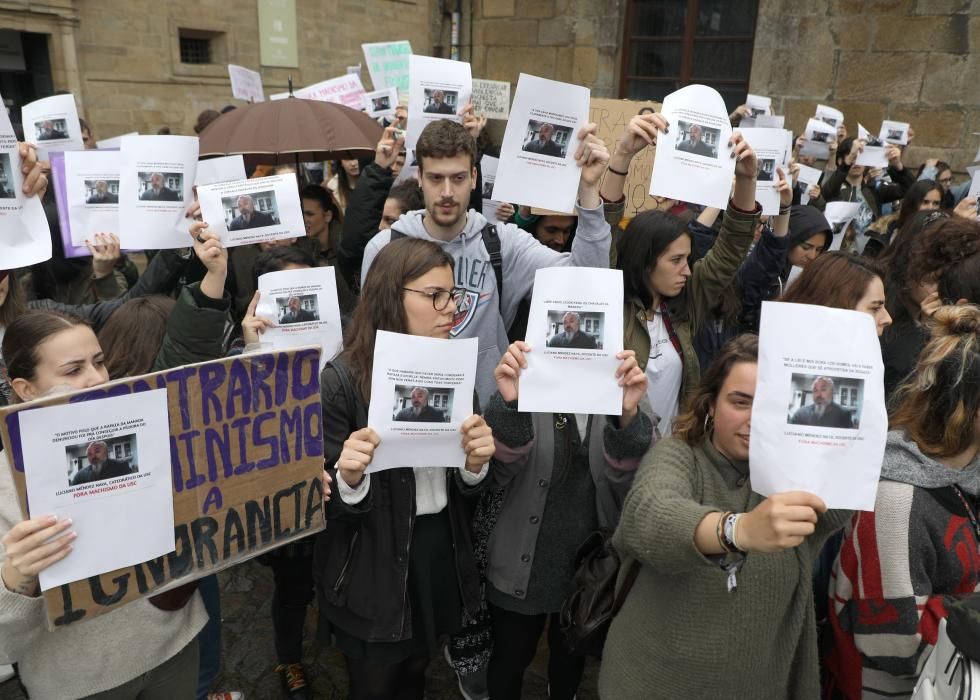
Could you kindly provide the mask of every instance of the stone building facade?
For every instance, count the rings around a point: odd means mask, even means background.
[[[819,102],[842,109],[852,134],[859,121],[873,131],[883,118],[912,122],[917,135],[908,160],[915,164],[928,155],[941,155],[960,171],[974,159],[980,130],[980,2],[966,0],[564,0],[295,0],[299,68],[260,67],[267,93],[285,90],[288,76],[299,87],[342,74],[348,66],[362,62],[361,42],[409,39],[417,52],[449,57],[453,40],[450,13],[458,9],[457,38],[461,58],[472,62],[474,76],[515,82],[520,72],[589,86],[597,97],[626,97],[646,88],[635,80],[655,80],[680,68],[683,78],[658,85],[661,92],[698,79],[698,70],[714,70],[730,107],[746,91],[774,97],[774,112],[787,115],[787,128],[800,130]],[[12,91],[39,97],[54,90],[69,90],[77,96],[80,109],[102,138],[133,130],[149,134],[166,125],[176,133],[189,133],[197,112],[233,103],[225,63],[260,68],[256,0],[190,0],[109,2],[94,0],[1,0],[0,28],[24,33],[24,53],[38,68],[24,76],[0,72],[0,92],[9,99]],[[213,38],[213,62],[205,66],[181,63],[178,35],[182,29]],[[679,41],[665,41],[661,33],[683,32]],[[731,33],[742,33],[740,48],[731,45]],[[687,17],[698,17],[699,29],[688,26]],[[748,16],[747,28],[730,29]],[[502,133],[502,123],[493,123],[493,132]]]

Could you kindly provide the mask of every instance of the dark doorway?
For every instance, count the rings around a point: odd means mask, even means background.
[[[47,34],[27,32],[4,32],[3,50],[0,54],[0,92],[7,107],[11,109],[11,120],[19,125],[20,119],[20,107],[33,101],[51,95],[53,91],[53,86]],[[19,60],[17,42],[19,38],[21,61]]]

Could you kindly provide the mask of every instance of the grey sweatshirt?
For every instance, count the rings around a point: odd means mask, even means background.
[[[13,593],[0,583],[0,664],[18,663],[21,679],[31,698],[69,700],[81,698],[120,686],[152,670],[173,657],[195,638],[208,620],[200,595],[197,591],[181,610],[170,612],[160,610],[143,598],[110,613],[85,621],[72,624],[52,632],[48,631],[43,597],[27,597]],[[22,519],[16,493],[5,454],[0,451],[0,538]],[[0,564],[4,554],[0,549]]]
[[[608,268],[611,233],[601,205],[593,209],[578,208],[579,221],[570,253],[558,253],[541,244],[530,234],[513,224],[498,224],[497,229],[501,242],[503,285],[503,298],[499,301],[494,273],[481,233],[487,222],[481,213],[472,210],[468,211],[466,224],[460,235],[448,242],[433,238],[426,231],[423,224],[424,210],[404,213],[392,228],[408,236],[424,239],[441,245],[455,260],[456,285],[467,290],[458,312],[451,338],[480,338],[476,385],[481,404],[485,404],[496,389],[493,370],[508,345],[507,329],[513,321],[520,301],[530,294],[537,268],[564,266]],[[362,285],[376,255],[391,239],[391,231],[381,231],[371,240],[365,249],[361,273]]]
[[[902,431],[894,430],[888,433],[884,460],[882,467],[881,478],[927,489],[933,489],[956,485],[971,495],[980,495],[980,454],[963,469],[952,469],[923,454],[915,442],[907,438]]]

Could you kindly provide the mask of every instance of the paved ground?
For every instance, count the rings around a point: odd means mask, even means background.
[[[253,560],[218,575],[222,588],[224,666],[217,682],[217,689],[244,690],[248,700],[277,700],[281,695],[278,678],[273,671],[275,664],[271,632],[270,605],[272,589],[271,571]],[[342,700],[346,699],[347,679],[343,658],[335,648],[319,648],[315,640],[315,610],[310,609],[305,657],[316,700]],[[461,697],[456,685],[456,677],[442,658],[437,658],[430,667],[426,690],[426,700],[457,700]],[[525,677],[524,698],[536,700],[547,699],[546,652],[543,647]],[[596,689],[597,663],[590,661],[577,700],[595,700],[598,696]],[[0,700],[25,700],[12,682],[0,685]]]

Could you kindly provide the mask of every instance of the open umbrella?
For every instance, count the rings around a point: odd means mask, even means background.
[[[373,155],[383,132],[382,127],[368,115],[340,104],[290,97],[285,99],[249,104],[225,113],[210,124],[200,135],[200,158],[242,154],[252,163],[277,164],[360,158]]]

